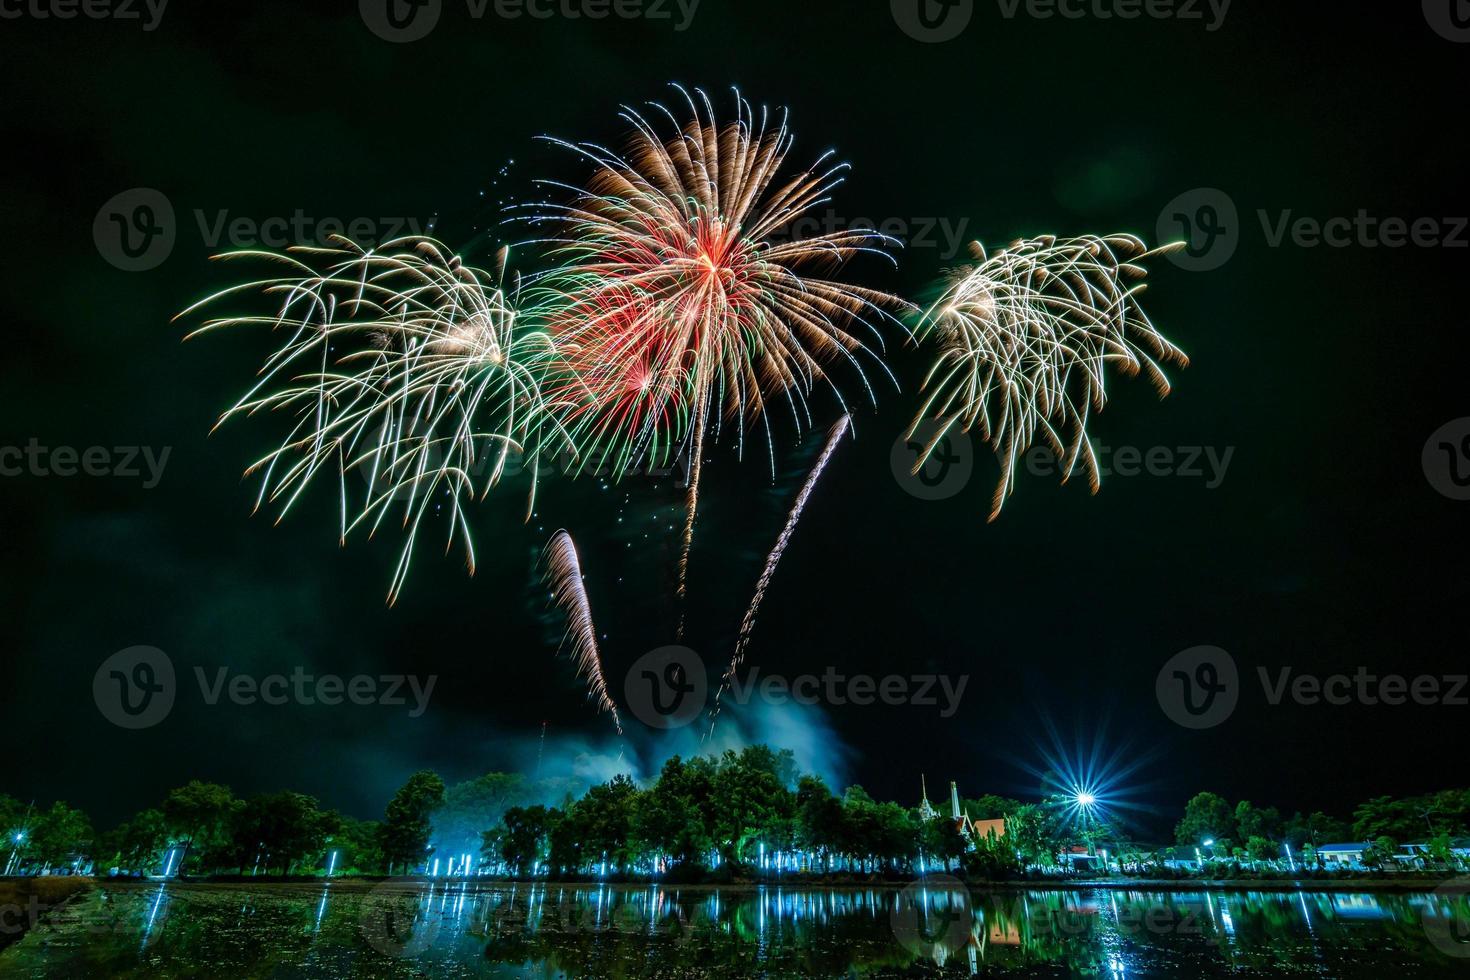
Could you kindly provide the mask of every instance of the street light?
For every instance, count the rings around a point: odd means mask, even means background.
[[[8,876],[14,867],[18,871],[19,863],[19,852],[22,848],[24,844],[26,835],[24,831],[18,831],[13,835],[14,844],[11,854],[5,866],[4,873]]]

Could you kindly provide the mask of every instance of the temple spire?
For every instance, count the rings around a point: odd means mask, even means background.
[[[927,797],[927,785],[925,776],[921,773],[921,802],[919,808],[919,813],[922,820],[931,820],[938,816],[938,812],[933,808]]]

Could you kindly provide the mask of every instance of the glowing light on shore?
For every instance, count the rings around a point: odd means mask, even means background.
[[[1132,813],[1148,809],[1140,799],[1148,787],[1137,780],[1138,773],[1158,755],[1157,751],[1135,751],[1127,743],[1110,745],[1105,726],[1098,729],[1087,739],[1079,728],[1074,744],[1065,743],[1053,720],[1043,715],[1041,721],[1046,740],[1035,742],[1039,760],[1016,759],[1019,766],[1038,779],[1041,797],[1051,805],[1062,826],[1077,830],[1102,827],[1117,830],[1128,822]]]

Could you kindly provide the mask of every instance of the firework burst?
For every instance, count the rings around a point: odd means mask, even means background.
[[[546,549],[543,558],[554,599],[568,616],[567,637],[571,640],[574,659],[578,667],[578,676],[586,680],[590,698],[598,704],[599,710],[609,714],[619,735],[623,734],[619,713],[610,695],[603,670],[589,600],[585,589],[579,555],[570,534],[564,530],[554,535]]]
[[[1189,363],[1186,356],[1157,331],[1137,301],[1147,271],[1140,263],[1177,245],[1150,252],[1139,238],[1120,235],[1060,240],[1050,237],[1019,241],[990,256],[978,242],[971,246],[977,263],[952,272],[941,298],[922,316],[916,336],[937,336],[939,353],[924,382],[925,399],[908,435],[928,418],[939,422],[919,456],[916,473],[950,431],[976,431],[1000,457],[1002,474],[994,495],[990,519],[996,518],[1013,487],[1017,462],[1032,445],[1045,444],[1062,462],[1063,482],[1081,468],[1095,493],[1100,487],[1100,469],[1086,430],[1091,414],[1106,407],[1106,369],[1113,364],[1129,377],[1143,373],[1163,397],[1171,390],[1161,365]]]
[[[736,92],[737,117],[721,126],[705,93],[678,89],[689,109],[684,121],[657,104],[649,114],[670,124],[667,133],[626,107],[622,116],[635,129],[626,152],[620,154],[591,144],[563,144],[594,164],[595,175],[568,205],[539,205],[529,220],[555,229],[550,244],[557,267],[538,283],[540,301],[557,341],[560,369],[547,397],[580,449],[583,464],[604,467],[617,478],[647,460],[662,465],[687,454],[690,477],[679,579],[682,596],[698,503],[704,443],[711,427],[729,423],[743,452],[747,429],[759,419],[771,446],[768,411],[773,402],[787,405],[799,428],[810,423],[809,399],[818,386],[827,386],[847,409],[828,367],[837,361],[849,365],[872,398],[859,358],[864,354],[881,367],[879,326],[901,302],[888,295],[828,278],[851,258],[897,244],[871,231],[850,229],[806,238],[794,232],[804,214],[827,202],[848,168],[824,155],[809,169],[782,174],[793,140],[785,118],[755,111]]]
[[[402,588],[421,527],[431,515],[448,514],[447,552],[459,540],[473,574],[476,553],[465,511],[468,502],[489,492],[516,461],[532,471],[531,501],[535,495],[536,457],[556,425],[544,408],[539,371],[551,352],[546,334],[517,330],[517,314],[495,275],[467,265],[435,241],[418,237],[396,240],[371,251],[338,237],[331,248],[297,247],[280,254],[252,250],[226,254],[221,259],[263,258],[285,267],[281,275],[231,287],[192,306],[180,316],[243,293],[271,298],[276,310],[267,316],[232,316],[208,320],[191,336],[229,326],[266,325],[289,338],[268,358],[254,387],[220,419],[282,410],[295,420],[282,444],[246,470],[261,477],[257,505],[277,504],[282,519],[312,482],[326,472],[340,497],[340,539],[362,525],[372,533],[395,514],[406,537],[388,593],[391,604]]]

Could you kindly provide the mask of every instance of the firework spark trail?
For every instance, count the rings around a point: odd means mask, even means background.
[[[850,366],[872,400],[873,394],[858,359],[871,357],[885,374],[879,322],[904,327],[889,311],[909,308],[891,295],[828,278],[830,273],[860,254],[889,255],[894,239],[858,228],[801,238],[801,218],[831,201],[848,168],[825,154],[809,169],[782,174],[794,140],[784,113],[757,112],[736,92],[736,118],[721,125],[705,92],[675,86],[688,109],[681,117],[655,103],[648,117],[670,124],[658,127],[629,107],[621,114],[635,132],[622,155],[597,145],[552,141],[582,156],[596,168],[586,188],[547,185],[574,195],[569,203],[535,205],[524,219],[546,229],[555,268],[528,282],[557,343],[559,372],[548,384],[548,400],[579,448],[579,466],[609,467],[615,480],[647,460],[663,465],[687,452],[691,463],[687,515],[678,570],[678,596],[684,597],[706,438],[728,421],[742,453],[748,428],[760,422],[770,449],[769,408],[783,401],[800,430],[810,425],[809,401],[818,387],[829,387],[845,412],[848,407],[828,370],[833,362]]]
[[[282,254],[250,250],[222,255],[221,259],[259,258],[287,266],[284,275],[229,287],[188,308],[180,317],[220,301],[257,293],[280,303],[270,316],[232,316],[208,320],[191,336],[229,326],[262,325],[287,331],[289,339],[268,358],[254,387],[220,418],[283,410],[297,421],[282,445],[246,469],[262,476],[256,504],[279,503],[282,520],[321,470],[335,471],[340,507],[339,539],[365,524],[370,537],[400,504],[404,542],[388,594],[390,605],[401,593],[421,524],[430,517],[448,510],[447,552],[459,539],[472,575],[477,561],[465,509],[469,500],[484,497],[504,477],[517,453],[532,474],[527,511],[529,519],[537,488],[536,461],[547,437],[559,431],[542,398],[541,376],[552,351],[548,335],[517,329],[517,311],[498,284],[504,271],[505,251],[494,274],[466,265],[437,241],[416,237],[394,240],[369,251],[342,237],[333,237],[331,248],[295,247]],[[363,477],[363,495],[349,491],[348,471]]]
[[[676,596],[679,602],[679,617],[675,639],[681,643],[685,634],[687,607],[684,601],[687,594],[687,575],[698,506],[698,495],[702,462],[705,421],[702,411],[696,420],[695,431],[690,451],[689,485],[686,492],[686,521],[683,533],[678,570]]]
[[[1002,474],[993,498],[990,519],[994,521],[1014,486],[1018,460],[1040,440],[1062,461],[1063,483],[1081,466],[1094,493],[1100,488],[1101,472],[1086,429],[1091,415],[1106,406],[1106,366],[1116,364],[1127,377],[1145,373],[1162,397],[1171,390],[1160,363],[1188,364],[1188,358],[1157,331],[1137,301],[1144,284],[1125,284],[1147,275],[1141,261],[1176,248],[1178,244],[1151,251],[1135,236],[1119,235],[1061,240],[1050,237],[1018,241],[992,256],[978,242],[971,246],[978,264],[953,271],[943,295],[922,317],[915,336],[939,335],[939,355],[923,383],[928,396],[907,432],[910,438],[925,419],[939,422],[915,463],[916,473],[953,428],[977,431],[1000,457]]]
[[[746,649],[753,631],[759,609],[781,559],[803,513],[808,500],[842,438],[850,428],[851,416],[844,415],[831,429],[824,447],[794,503],[785,526],[768,557],[756,587],[751,604],[743,619],[735,649],[711,708],[709,735],[713,732],[720,708],[720,698],[732,681],[743,662]]]
[[[572,537],[563,529],[556,533],[548,544],[543,558],[556,602],[566,613],[568,620],[567,634],[572,640],[574,658],[578,666],[578,676],[586,680],[590,696],[598,705],[600,711],[610,714],[618,734],[623,735],[619,712],[609,693],[601,662],[589,600],[585,590],[579,557]]]

